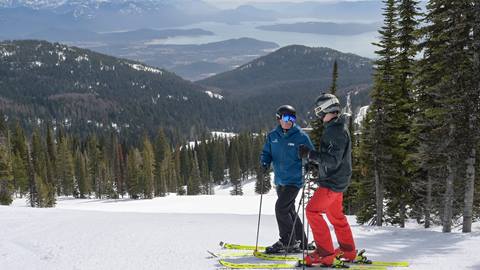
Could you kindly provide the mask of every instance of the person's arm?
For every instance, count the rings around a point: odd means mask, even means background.
[[[331,132],[329,133],[325,133],[322,139],[327,145],[327,152],[310,151],[308,154],[308,159],[318,163],[319,167],[319,171],[320,175],[327,175],[328,171],[336,170],[340,166],[343,159],[348,142],[348,136],[343,132],[339,133],[335,132]]]

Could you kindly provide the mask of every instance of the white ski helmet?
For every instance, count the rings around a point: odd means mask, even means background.
[[[338,99],[335,95],[326,93],[323,93],[316,99],[314,111],[316,116],[322,120],[324,116],[329,113],[340,112],[341,108],[340,103]]]

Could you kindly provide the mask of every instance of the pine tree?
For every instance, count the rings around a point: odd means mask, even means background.
[[[174,154],[173,163],[173,176],[169,182],[169,188],[170,192],[175,192],[180,195],[181,195],[182,190],[178,188],[182,186],[181,182],[180,165],[180,152],[181,152],[179,147],[176,147]]]
[[[69,140],[65,137],[60,140],[58,147],[58,161],[56,162],[57,166],[57,177],[59,181],[58,184],[60,186],[61,194],[68,196],[75,194],[77,194],[77,190],[74,190],[74,164],[73,159],[69,145]]]
[[[338,64],[336,59],[335,59],[333,68],[332,79],[332,84],[330,88],[330,93],[334,95],[336,95],[337,89],[338,71]]]
[[[263,189],[263,194],[267,194],[271,189],[271,180],[270,173],[264,174],[263,173],[263,169],[260,164],[259,159],[265,140],[265,135],[261,135],[254,139],[254,155],[256,163],[255,166],[256,178],[255,191],[257,194],[261,194]]]
[[[224,177],[225,161],[226,160],[224,147],[222,141],[217,139],[213,144],[213,152],[212,167],[212,171],[213,179],[215,184],[220,184],[224,181]]]
[[[57,155],[56,151],[56,147],[54,137],[54,133],[52,128],[48,122],[47,126],[46,143],[47,156],[46,160],[46,164],[47,168],[46,167],[47,176],[46,181],[49,183],[53,184],[57,189],[57,194],[60,195],[60,193],[61,183],[58,183],[57,177],[56,172],[57,174],[56,155]]]
[[[478,145],[480,129],[479,127],[480,123],[479,119],[480,109],[480,84],[478,81],[478,74],[480,74],[480,1],[472,1],[471,4],[465,4],[462,11],[466,14],[467,20],[465,27],[470,30],[467,34],[474,33],[464,38],[471,38],[469,48],[467,53],[472,60],[470,65],[466,67],[464,73],[469,73],[468,77],[469,81],[465,95],[465,100],[464,100],[466,116],[465,123],[468,125],[465,127],[466,133],[465,149],[468,154],[465,158],[465,165],[466,169],[465,176],[465,187],[463,213],[463,232],[471,232],[472,222],[474,218],[473,208],[474,202],[475,185],[476,175],[476,169],[478,161],[477,156],[477,148],[472,146]]]
[[[8,131],[7,127],[4,121],[3,113],[0,113],[0,205],[10,205],[12,202],[12,197],[14,189],[13,180],[12,170],[11,155],[11,149],[9,140]]]
[[[241,182],[241,175],[240,166],[238,158],[237,145],[234,143],[231,144],[231,149],[229,152],[229,173],[230,181],[233,187],[232,192],[231,190],[231,195],[243,195],[242,187]]]
[[[155,159],[156,163],[155,168],[155,196],[165,196],[167,192],[168,170],[169,172],[171,161],[171,151],[169,146],[163,129],[159,129],[155,142]]]
[[[396,55],[398,46],[398,42],[395,34],[397,33],[397,13],[395,4],[395,0],[385,0],[384,25],[379,32],[381,36],[379,43],[373,43],[381,49],[375,52],[379,56],[375,63],[374,85],[372,93],[372,103],[367,114],[370,114],[366,123],[365,137],[362,143],[369,144],[363,149],[371,149],[372,153],[368,155],[372,160],[366,164],[372,166],[367,169],[372,171],[373,180],[375,184],[376,205],[375,222],[376,226],[382,226],[384,219],[384,207],[383,203],[385,196],[385,191],[386,181],[389,181],[388,185],[393,183],[402,175],[399,169],[401,160],[398,156],[400,146],[398,143],[399,136],[396,132],[398,116],[396,115],[398,107],[396,99],[399,95],[398,86],[396,82],[397,75],[396,64]]]
[[[416,47],[418,21],[417,23],[418,11],[418,2],[411,0],[400,0],[398,7],[398,27],[396,35],[398,50],[395,56],[395,73],[393,74],[395,81],[387,93],[388,99],[394,104],[389,104],[387,114],[388,129],[387,132],[391,144],[388,149],[391,159],[388,163],[388,169],[385,174],[391,176],[384,178],[388,181],[385,187],[389,202],[387,205],[387,211],[390,223],[397,224],[401,227],[405,227],[406,211],[406,206],[412,202],[410,195],[411,193],[411,176],[405,166],[407,159],[407,150],[414,150],[408,145],[409,141],[410,130],[413,113],[413,101],[411,97],[414,95],[413,86],[413,73],[415,70],[415,57],[417,53],[417,45]]]
[[[207,150],[207,141],[206,137],[202,137],[202,143],[197,147],[198,167],[199,165],[201,183],[202,187],[202,193],[205,194],[212,194],[213,190],[213,186],[211,182],[210,176],[210,172],[208,163]]]
[[[101,198],[101,194],[100,187],[101,189],[100,169],[101,155],[100,151],[98,147],[98,143],[96,135],[93,135],[88,138],[87,144],[87,148],[88,162],[87,164],[89,177],[88,181],[90,182],[88,186],[91,186],[93,191],[95,192],[95,198]]]
[[[200,170],[198,164],[198,160],[196,155],[194,155],[192,162],[192,166],[191,175],[189,176],[189,180],[187,186],[187,195],[196,195],[200,194],[201,189],[200,188]]]
[[[465,111],[462,97],[467,91],[468,76],[472,74],[466,70],[469,66],[468,47],[469,37],[471,29],[468,25],[468,16],[465,16],[466,2],[435,1],[431,0],[427,6],[426,24],[423,28],[424,38],[422,45],[424,56],[420,63],[420,73],[418,85],[420,96],[429,103],[421,103],[426,107],[417,125],[422,126],[427,133],[423,135],[424,139],[419,146],[419,155],[426,159],[423,163],[423,169],[428,173],[428,177],[434,176],[439,181],[432,186],[442,187],[444,198],[440,211],[443,228],[443,232],[450,232],[454,215],[455,180],[458,176],[460,167],[458,161],[462,156],[464,139],[461,117],[456,117],[456,112]]]
[[[14,185],[14,189],[22,196],[29,192],[29,170],[28,172],[29,156],[27,142],[24,132],[19,123],[20,122],[16,122],[11,139],[13,162]]]
[[[31,179],[32,183],[30,184],[31,190],[30,202],[32,206],[43,207],[54,207],[56,202],[55,191],[55,185],[52,183],[46,183],[47,176],[46,167],[46,151],[45,147],[42,143],[42,140],[39,129],[35,129],[32,136],[32,140],[31,163],[32,161],[31,169],[33,177]]]
[[[136,147],[129,150],[127,157],[127,189],[129,196],[133,199],[138,199],[143,192],[143,188],[141,184],[142,173],[141,168],[142,159],[140,151]]]
[[[78,187],[78,193],[80,198],[86,198],[86,196],[92,188],[89,185],[88,176],[84,154],[79,150],[77,149],[75,156],[75,174]]]
[[[155,158],[152,144],[151,143],[147,136],[144,136],[143,145],[143,150],[142,154],[143,158],[143,176],[144,182],[144,197],[148,199],[152,199],[154,195],[155,189],[154,182],[155,184]]]

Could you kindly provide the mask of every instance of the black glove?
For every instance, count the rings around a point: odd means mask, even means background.
[[[262,173],[263,175],[267,174],[269,169],[269,165],[267,164],[263,164],[261,165]]]
[[[308,158],[309,154],[311,150],[307,146],[302,144],[302,145],[299,146],[298,154],[300,159]]]

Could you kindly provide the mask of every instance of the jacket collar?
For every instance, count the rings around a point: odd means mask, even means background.
[[[344,114],[340,114],[339,116],[326,123],[324,123],[324,127],[328,127],[336,125],[344,125],[346,122],[346,117],[348,117]]]
[[[283,128],[279,124],[276,129],[276,132],[283,136],[289,137],[296,133],[300,132],[300,128],[295,124],[285,133],[283,132]]]

